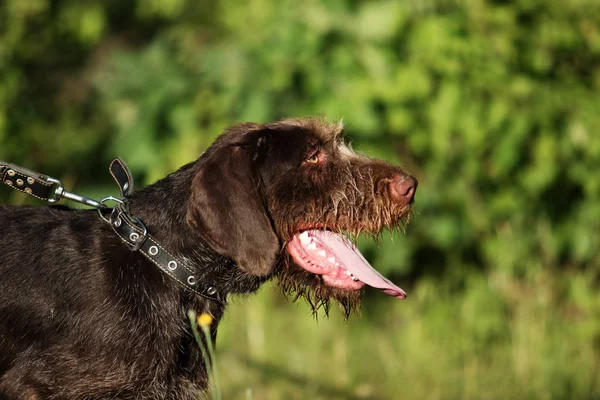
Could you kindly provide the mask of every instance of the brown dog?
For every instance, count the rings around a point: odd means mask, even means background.
[[[80,211],[47,207],[0,207],[0,399],[195,399],[208,383],[203,361],[192,334],[186,314],[188,309],[209,313],[215,318],[214,330],[224,311],[227,293],[251,293],[267,280],[276,277],[286,291],[308,298],[315,308],[335,299],[348,310],[357,306],[361,288],[366,284],[402,299],[405,293],[374,270],[341,232],[378,234],[383,228],[395,228],[407,222],[418,181],[393,165],[355,154],[342,140],[342,125],[331,125],[317,119],[287,120],[269,124],[241,124],[225,132],[200,158],[154,184],[125,198],[130,212],[144,222],[151,234],[169,254],[186,264],[198,282],[209,282],[218,292],[218,297],[202,297],[175,281],[138,252],[129,250],[95,211]]]

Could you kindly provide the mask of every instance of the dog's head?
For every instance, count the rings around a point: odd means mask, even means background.
[[[229,129],[202,155],[193,182],[187,217],[188,222],[208,244],[221,254],[234,260],[245,273],[262,277],[276,276],[286,292],[305,297],[315,308],[327,304],[330,298],[339,301],[347,311],[357,306],[361,288],[366,284],[378,288],[395,297],[404,298],[405,293],[374,270],[343,233],[353,236],[364,233],[376,236],[385,228],[394,229],[407,223],[418,182],[399,168],[379,160],[357,155],[343,140],[343,128],[341,124],[332,125],[317,119],[299,120],[291,119],[269,124],[242,124]]]

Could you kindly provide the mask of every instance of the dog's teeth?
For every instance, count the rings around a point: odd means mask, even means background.
[[[327,254],[325,250],[321,250],[317,253],[321,256],[326,257]]]
[[[350,271],[346,270],[345,273],[347,275],[354,281],[358,281],[359,279],[354,276]]]
[[[306,244],[310,243],[312,240],[309,235],[307,231],[303,232],[299,235],[299,236],[301,243]]]
[[[328,260],[328,261],[334,264],[336,263],[336,261],[335,257],[330,257],[326,259]]]
[[[306,245],[307,250],[308,249],[313,250],[317,248],[316,244],[312,242],[311,242]]]

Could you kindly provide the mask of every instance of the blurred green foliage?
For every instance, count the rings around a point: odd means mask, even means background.
[[[600,398],[600,251],[600,3],[596,0],[453,0],[307,1],[105,0],[4,0],[0,5],[0,158],[54,175],[78,190],[98,197],[111,189],[105,167],[115,154],[125,158],[139,182],[150,183],[198,156],[226,126],[242,121],[269,121],[288,116],[326,115],[331,119],[344,118],[350,140],[359,151],[402,164],[420,180],[415,213],[406,234],[378,242],[360,241],[363,251],[376,267],[400,283],[412,296],[404,303],[368,291],[362,317],[344,326],[337,316],[314,323],[303,308],[296,309],[268,290],[250,301],[234,305],[224,326],[219,350],[226,366],[224,394],[240,399],[252,391],[254,398],[433,398],[526,398],[545,399]],[[2,189],[0,198],[16,204],[28,200]]]

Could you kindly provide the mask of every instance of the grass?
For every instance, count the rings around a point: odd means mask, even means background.
[[[209,380],[210,394],[213,400],[221,400],[221,389],[218,376],[218,368],[213,343],[211,338],[210,327],[213,321],[213,317],[211,315],[204,313],[198,316],[196,310],[188,310],[188,316],[193,333],[202,355]]]
[[[361,316],[354,316],[346,323],[338,312],[332,312],[329,319],[314,319],[306,305],[291,303],[270,286],[263,288],[257,296],[235,298],[220,326],[217,351],[222,397],[226,399],[386,399],[396,398],[423,399],[600,399],[600,298],[589,279],[582,275],[554,277],[541,274],[529,281],[514,281],[502,276],[472,276],[459,290],[450,282],[423,279],[410,290],[409,300],[402,302],[373,291],[367,293]]]

